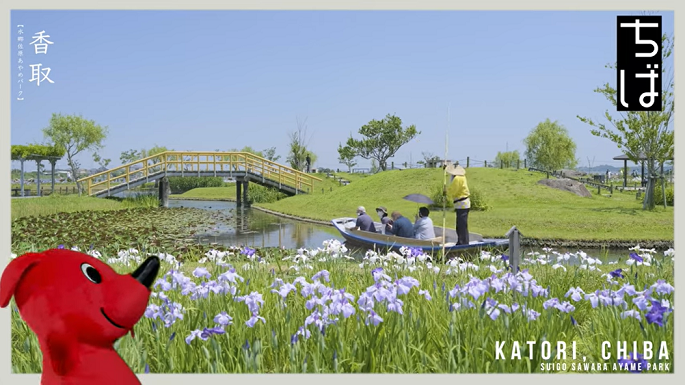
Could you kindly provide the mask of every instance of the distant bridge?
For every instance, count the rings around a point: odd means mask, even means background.
[[[276,188],[289,195],[294,195],[313,192],[314,181],[322,180],[311,175],[246,152],[207,152],[167,151],[158,154],[79,179],[85,186],[85,190],[89,196],[99,197],[110,196],[165,177],[203,177],[230,177],[236,179],[237,199],[239,203],[243,200],[247,203],[247,193],[248,183],[252,182],[265,186]]]

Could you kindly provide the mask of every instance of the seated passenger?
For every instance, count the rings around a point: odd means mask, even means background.
[[[394,222],[390,225],[392,234],[401,237],[409,238],[413,238],[414,235],[413,226],[409,219],[401,215],[400,211],[394,211],[391,216],[393,221]]]
[[[387,209],[382,206],[375,209],[381,221],[382,227],[382,231],[380,231],[384,234],[390,234],[391,232],[391,227],[387,225],[392,225],[392,219],[388,216]]]
[[[371,232],[375,233],[377,232],[374,223],[372,219],[366,212],[364,206],[359,206],[357,210],[357,215],[358,215],[356,223],[356,228],[359,230]]]
[[[436,237],[432,220],[429,217],[429,211],[427,207],[420,207],[419,212],[413,228],[414,234],[414,238],[419,239],[431,239]]]

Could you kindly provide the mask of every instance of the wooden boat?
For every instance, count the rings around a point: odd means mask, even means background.
[[[443,247],[442,242],[443,227],[434,226],[436,238],[425,240],[401,237],[390,234],[383,234],[383,225],[378,222],[373,222],[378,233],[372,233],[367,231],[363,231],[355,229],[356,218],[348,217],[333,219],[332,223],[346,241],[346,243],[355,246],[376,250],[397,250],[404,246],[414,248],[421,248],[424,253],[431,255],[442,252]],[[470,244],[466,245],[456,245],[457,235],[456,230],[447,228],[445,231],[445,253],[449,254],[454,252],[475,249],[508,247],[509,239],[489,239],[483,238],[480,234],[470,233]]]

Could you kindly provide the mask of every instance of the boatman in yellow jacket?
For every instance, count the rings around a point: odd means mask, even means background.
[[[465,175],[465,169],[459,165],[453,165],[451,164],[446,166],[446,171],[451,177],[451,181],[445,192],[449,203],[453,203],[456,214],[456,230],[458,237],[458,245],[469,245],[468,216],[470,208],[470,193]]]

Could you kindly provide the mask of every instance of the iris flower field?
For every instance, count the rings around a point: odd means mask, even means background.
[[[137,373],[416,373],[673,372],[673,279],[674,249],[661,252],[634,247],[617,262],[606,263],[583,252],[560,254],[551,249],[524,255],[519,271],[511,272],[508,256],[484,252],[469,261],[458,259],[436,264],[418,249],[405,248],[382,255],[369,250],[362,260],[352,258],[342,243],[331,239],[317,249],[284,250],[279,253],[257,251],[248,247],[210,250],[194,263],[170,254],[154,253],[164,261],[145,314],[134,329],[135,337],[128,335],[114,345],[122,357]],[[34,335],[23,322],[13,304],[12,341],[12,364],[14,373],[40,373],[41,353]],[[93,249],[84,251],[112,265],[119,272],[131,272],[151,253],[132,249],[100,253]]]

